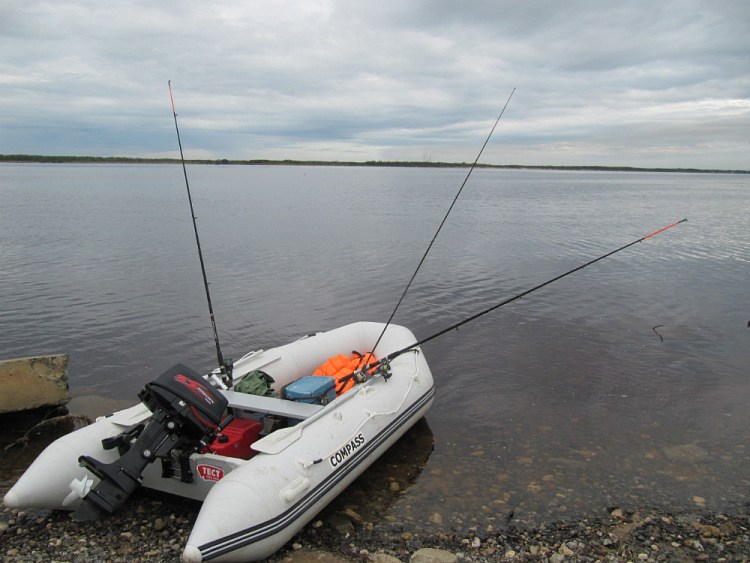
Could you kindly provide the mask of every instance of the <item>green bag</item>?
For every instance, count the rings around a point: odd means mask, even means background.
[[[234,391],[261,396],[274,397],[275,393],[272,387],[274,380],[270,375],[260,370],[254,370],[243,376],[233,387]]]

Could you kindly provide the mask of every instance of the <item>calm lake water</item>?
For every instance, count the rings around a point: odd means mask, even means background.
[[[463,530],[482,523],[525,525],[605,511],[608,507],[746,511],[750,497],[750,228],[750,176],[739,175],[476,170],[395,319],[422,338],[487,307],[682,218],[690,220],[425,345],[439,393],[430,414],[346,494],[372,522],[434,531]],[[63,352],[70,354],[70,387],[79,409],[106,410],[133,402],[142,386],[178,360],[203,371],[215,365],[215,352],[181,169],[174,165],[2,165],[0,171],[0,358]],[[465,175],[467,170],[391,168],[192,166],[188,169],[223,351],[233,357],[357,320],[386,320]]]

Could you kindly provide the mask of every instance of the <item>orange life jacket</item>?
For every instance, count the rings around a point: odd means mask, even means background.
[[[363,355],[353,350],[352,356],[341,355],[337,355],[327,359],[323,364],[316,369],[313,375],[318,376],[333,376],[336,380],[336,392],[337,396],[347,391],[353,387],[355,383],[353,375],[355,371],[360,369],[367,365],[376,361],[375,357],[370,352]],[[369,372],[373,372],[376,368],[372,368]]]

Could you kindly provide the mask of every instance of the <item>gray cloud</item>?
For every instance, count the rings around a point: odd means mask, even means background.
[[[716,2],[681,1],[609,3],[597,1],[539,2],[421,0],[416,2],[268,1],[207,3],[194,1],[165,4],[132,0],[113,4],[82,0],[60,2],[8,0],[0,8],[0,152],[142,156],[175,155],[166,81],[172,78],[187,155],[230,158],[413,159],[471,161],[513,86],[519,88],[485,157],[484,162],[534,164],[580,164],[749,168],[750,140],[750,5],[743,0]]]

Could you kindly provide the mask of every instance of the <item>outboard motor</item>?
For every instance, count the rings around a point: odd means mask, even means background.
[[[186,465],[190,454],[213,441],[217,434],[233,419],[230,415],[222,420],[228,404],[227,399],[195,372],[182,364],[177,364],[146,385],[139,394],[139,398],[153,413],[146,426],[140,425],[117,436],[103,440],[102,444],[105,449],[119,448],[121,457],[113,463],[103,463],[89,456],[80,456],[79,463],[102,480],[86,494],[73,516],[79,521],[96,520],[117,510],[142,483],[144,467],[158,458],[166,459],[176,449]]]

